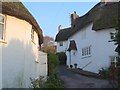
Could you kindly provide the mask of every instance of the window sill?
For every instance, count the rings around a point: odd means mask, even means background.
[[[91,55],[86,55],[88,56],[82,56],[82,59],[91,57]]]
[[[1,43],[7,44],[7,42],[3,40],[0,40],[0,44]]]

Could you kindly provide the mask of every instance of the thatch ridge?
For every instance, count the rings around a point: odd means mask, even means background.
[[[56,41],[61,41],[65,41],[66,40],[77,32],[83,28],[87,25],[91,23],[93,23],[93,25],[92,29],[96,31],[110,28],[115,28],[116,24],[115,18],[116,20],[118,17],[118,7],[120,3],[120,2],[113,2],[109,3],[105,5],[104,5],[101,3],[96,4],[93,8],[84,15],[76,19],[75,26],[76,27],[71,27],[71,29],[67,30],[67,29],[65,30],[69,32],[65,32],[67,33],[67,38],[63,39],[65,38],[62,38],[63,37],[66,37],[66,35],[65,33],[64,36],[62,34],[62,37],[61,36],[61,34],[59,32],[56,36]],[[59,40],[58,36],[59,37],[61,37]]]

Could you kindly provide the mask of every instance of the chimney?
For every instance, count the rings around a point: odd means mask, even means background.
[[[58,27],[58,31],[61,31],[62,27],[62,25],[59,25]]]
[[[74,27],[75,27],[75,22],[78,17],[79,17],[76,12],[75,10],[73,14],[71,14],[71,26]]]
[[[115,2],[119,2],[120,0],[101,0],[101,5],[105,5]]]

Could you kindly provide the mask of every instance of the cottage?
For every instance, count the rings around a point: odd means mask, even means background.
[[[0,10],[2,10],[0,13],[0,89],[3,88],[26,88],[30,87],[31,83],[30,78],[39,78],[37,77],[42,76],[46,77],[47,75],[47,54],[40,51],[40,48],[43,41],[43,37],[41,28],[39,26],[34,18],[30,13],[24,6],[21,2],[0,2],[1,7]]]
[[[78,16],[76,12],[74,12],[71,16],[71,27],[69,27],[64,29],[58,28],[60,29],[57,35],[56,36],[57,48],[57,52],[65,52],[67,56],[67,64],[70,68],[71,65],[74,69],[76,67],[85,70],[97,73],[102,68],[104,68],[109,67],[111,62],[116,62],[117,57],[117,53],[115,51],[116,47],[114,44],[114,42],[111,42],[111,39],[113,39],[116,25],[116,20],[118,17],[118,6],[120,6],[119,2],[101,2],[96,5],[88,12],[86,14],[82,16]]]

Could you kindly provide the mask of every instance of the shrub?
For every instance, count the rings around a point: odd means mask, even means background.
[[[66,55],[64,52],[61,52],[56,54],[56,56],[57,54],[61,65],[66,65],[67,56]]]
[[[53,54],[48,54],[48,75],[52,74],[52,71],[53,73],[55,68],[56,70],[56,68],[59,64],[59,60],[57,55]]]
[[[51,75],[47,77],[47,81],[45,82],[41,76],[37,79],[31,79],[32,87],[33,88],[63,88],[64,86],[63,85],[63,81],[61,80],[59,75],[57,71],[55,70]]]
[[[49,76],[47,77],[47,81],[45,82],[43,78],[43,77],[40,76],[37,80],[35,79],[31,79],[32,87],[35,88],[49,88],[47,89],[52,88],[62,88],[63,86],[63,81],[61,80],[56,68],[59,64],[59,60],[57,55],[53,54],[48,54],[48,72]]]
[[[101,78],[106,79],[110,78],[110,71],[111,73],[110,67],[108,68],[101,68],[103,69],[99,70],[99,74]]]

